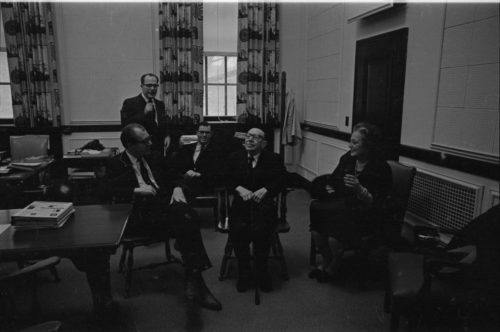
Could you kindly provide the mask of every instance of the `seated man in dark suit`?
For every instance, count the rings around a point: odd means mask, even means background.
[[[140,80],[141,84],[141,93],[137,96],[124,100],[121,112],[121,122],[122,126],[132,123],[137,123],[143,125],[152,136],[153,150],[163,152],[163,144],[166,132],[166,127],[167,117],[164,102],[155,98],[159,85],[159,79],[156,74],[148,73],[141,76]]]
[[[202,306],[214,310],[221,310],[221,304],[211,293],[205,284],[200,273],[211,266],[202,241],[197,214],[188,206],[182,181],[178,180],[169,172],[163,156],[159,152],[151,151],[151,137],[142,125],[133,123],[124,127],[120,137],[125,150],[111,159],[107,166],[107,179],[105,186],[108,195],[112,195],[117,202],[133,202],[134,206],[125,231],[126,234],[151,236],[161,239],[167,239],[172,232],[176,238],[176,247],[181,252],[186,274],[186,295],[188,299],[197,302]]]
[[[230,227],[230,235],[238,261],[238,276],[236,288],[240,292],[244,292],[250,287],[251,281],[250,255],[249,244],[253,242],[254,259],[258,286],[262,291],[272,291],[272,284],[267,267],[267,263],[271,238],[277,226],[277,209],[274,199],[284,187],[286,170],[280,156],[264,149],[266,145],[265,133],[257,128],[252,128],[247,133],[244,145],[245,149],[232,154],[227,163],[227,177],[229,190],[234,193],[234,199],[229,213]]]
[[[196,195],[212,190],[218,180],[218,171],[221,165],[219,163],[218,152],[210,143],[212,133],[210,124],[206,122],[202,122],[198,125],[197,136],[199,141],[195,144],[186,145],[180,148],[173,161],[173,167],[176,173],[180,174],[185,180],[185,182],[193,192]]]

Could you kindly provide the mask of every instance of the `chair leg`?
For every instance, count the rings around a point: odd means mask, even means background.
[[[131,248],[127,248],[128,253],[127,262],[127,267],[125,275],[125,297],[130,297],[130,293],[132,280],[133,266],[134,256],[133,258],[134,252],[133,254],[134,249],[132,246]]]
[[[120,257],[119,264],[118,272],[121,273],[124,271],[125,263],[126,258],[127,250],[125,246],[122,246],[122,252]]]
[[[313,238],[311,234],[310,249],[310,255],[309,262],[310,260],[310,265],[314,267],[316,266],[316,259],[317,251],[314,239]]]
[[[227,269],[228,262],[231,257],[233,250],[234,249],[229,235],[224,250],[224,255],[222,260],[221,265],[219,276],[219,280],[221,281],[224,279]]]
[[[289,276],[284,254],[283,248],[278,234],[277,233],[273,236],[275,236],[275,243],[281,267],[282,272],[282,276],[284,280],[289,280]]]

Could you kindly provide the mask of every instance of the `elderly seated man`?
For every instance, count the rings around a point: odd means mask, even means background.
[[[265,134],[260,128],[251,128],[246,135],[244,145],[245,149],[232,154],[227,162],[226,176],[230,192],[234,193],[234,199],[229,212],[230,223],[229,227],[230,233],[238,263],[238,277],[236,287],[239,292],[245,292],[251,285],[252,277],[250,262],[249,244],[253,241],[254,260],[258,285],[261,290],[267,292],[272,290],[272,281],[268,272],[267,262],[271,244],[271,238],[276,229],[278,221],[277,214],[277,209],[274,199],[282,190],[285,184],[286,172],[284,165],[279,155],[264,149],[267,143]]]
[[[173,234],[176,238],[176,247],[180,251],[184,263],[186,279],[185,284],[186,295],[188,299],[208,309],[215,310],[222,310],[220,302],[213,296],[203,280],[201,272],[211,267],[201,236],[198,217],[186,201],[187,192],[184,187],[182,179],[178,179],[170,172],[162,155],[151,150],[151,136],[141,124],[131,123],[123,128],[120,138],[125,150],[111,159],[107,166],[107,175],[105,183],[105,191],[118,202],[134,202],[134,207],[127,226],[125,233],[133,235],[145,235],[161,239],[166,238]]]

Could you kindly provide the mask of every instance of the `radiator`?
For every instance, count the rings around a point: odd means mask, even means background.
[[[447,229],[459,230],[479,214],[484,187],[468,183],[423,170],[418,170],[415,176],[411,194],[409,199],[408,212],[423,220]]]

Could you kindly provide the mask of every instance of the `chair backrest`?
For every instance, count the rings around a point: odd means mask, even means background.
[[[10,151],[12,160],[20,160],[27,157],[40,156],[47,156],[49,148],[49,135],[26,135],[22,136],[10,136]]]
[[[395,216],[398,220],[402,221],[407,208],[408,202],[413,184],[414,177],[416,173],[416,167],[407,166],[395,161],[388,161],[392,174],[392,188],[389,197],[390,203],[393,209]]]

